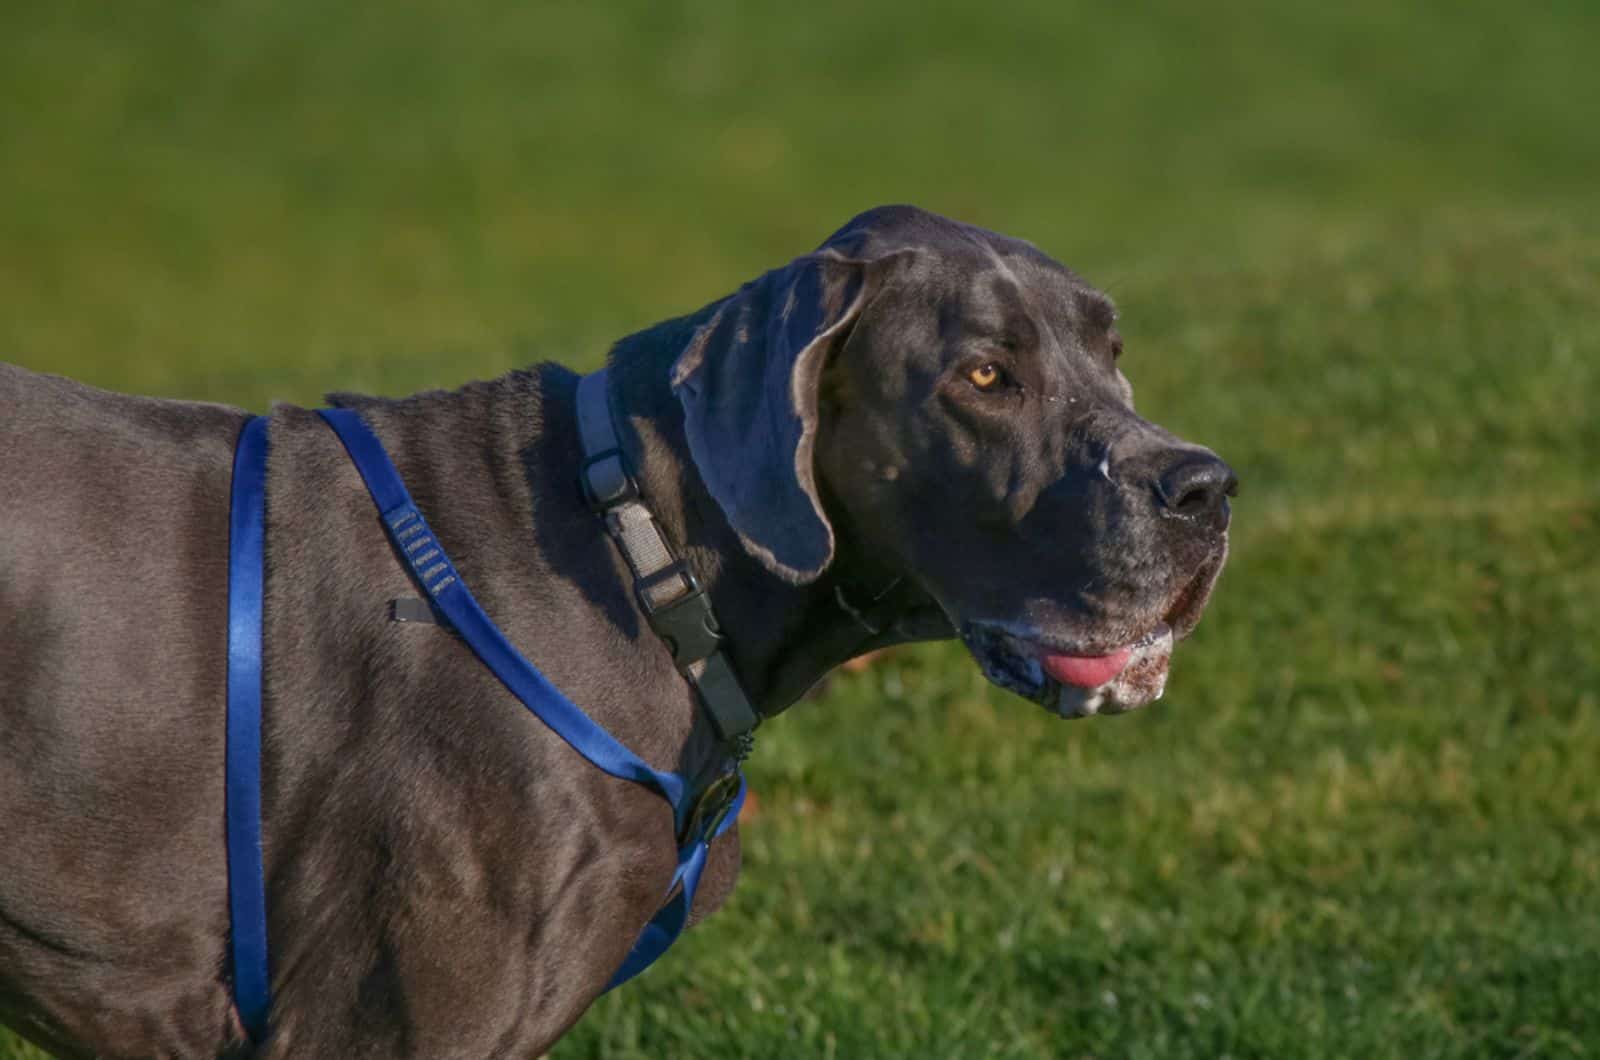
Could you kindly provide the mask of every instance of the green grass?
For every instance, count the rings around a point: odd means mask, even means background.
[[[1600,8],[1571,1],[1524,10],[1483,3],[1299,5],[1053,5],[997,11],[945,5],[652,5],[374,6],[236,2],[187,10],[152,4],[8,11],[0,56],[0,356],[118,388],[263,405],[339,387],[393,392],[451,384],[549,356],[591,365],[612,337],[703,303],[816,242],[853,211],[881,201],[913,201],[1032,239],[1117,295],[1143,412],[1222,451],[1242,474],[1232,562],[1204,625],[1178,653],[1168,698],[1147,712],[1067,726],[987,686],[957,648],[920,647],[848,676],[766,729],[750,773],[761,803],[745,829],[746,869],[733,901],[645,978],[597,1004],[556,1057],[1498,1057],[1591,1055],[1600,1042],[1600,621],[1600,134],[1594,131]],[[0,1057],[33,1055],[0,1032]]]

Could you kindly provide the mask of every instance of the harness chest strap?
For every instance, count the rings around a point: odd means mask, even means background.
[[[614,988],[645,969],[668,948],[685,926],[711,841],[731,827],[745,799],[744,778],[736,771],[716,779],[697,802],[688,778],[652,768],[562,694],[512,645],[479,605],[413,501],[377,437],[353,410],[324,410],[319,413],[340,438],[372,496],[393,545],[428,600],[485,665],[533,713],[601,771],[654,789],[672,805],[680,837],[679,860],[664,905],[649,923],[606,989]],[[260,768],[264,506],[268,420],[263,417],[247,422],[236,449],[230,520],[229,631],[226,773],[226,814],[230,915],[230,946],[236,1004],[248,1034],[258,1043],[266,1037],[271,999],[261,835]],[[659,545],[660,556],[624,552],[639,579],[637,590],[654,627],[656,614],[691,614],[680,607],[693,597],[705,600],[688,569],[675,562],[643,504],[638,505]],[[749,706],[719,651],[710,656],[680,664],[705,699],[707,687],[720,704],[728,704],[727,685]],[[669,568],[682,568],[688,590],[657,596]],[[727,739],[746,738],[756,716],[750,710],[750,725],[718,731]],[[703,629],[716,630],[707,601]],[[683,651],[684,639],[672,642],[676,658]],[[702,807],[715,791],[719,806]],[[633,526],[639,526],[639,513],[629,512]]]

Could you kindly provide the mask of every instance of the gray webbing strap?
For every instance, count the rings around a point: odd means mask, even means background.
[[[583,377],[578,385],[577,408],[580,433],[585,456],[582,478],[586,494],[634,574],[635,595],[653,630],[668,643],[678,668],[693,685],[721,740],[733,740],[752,731],[761,719],[744,694],[720,644],[721,636],[710,602],[686,563],[676,558],[664,534],[643,500],[628,468],[618,440],[609,405],[605,369]]]

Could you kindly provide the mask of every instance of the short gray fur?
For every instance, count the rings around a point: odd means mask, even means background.
[[[1118,370],[1111,303],[1030,245],[903,206],[863,213],[815,251],[699,311],[621,340],[609,359],[623,442],[653,512],[712,596],[738,677],[763,714],[783,710],[837,663],[887,644],[961,634],[994,679],[1044,701],[996,630],[1030,629],[1055,649],[1104,647],[1166,615],[1186,633],[1223,562],[1231,478],[1215,457],[1138,418]],[[312,411],[281,405],[270,412],[265,648],[264,837],[274,996],[268,1057],[525,1057],[539,1054],[588,1008],[658,905],[675,862],[672,812],[653,791],[601,774],[532,716],[441,626],[391,621],[390,601],[415,594],[339,441]],[[248,414],[235,408],[128,397],[0,364],[0,1020],[63,1055],[204,1057],[247,1050],[230,1000],[222,804],[229,481],[234,442]],[[667,649],[642,621],[627,568],[580,495],[574,373],[545,364],[483,383],[395,400],[333,395],[366,416],[485,611],[553,682],[652,765],[694,773],[709,763],[717,744]],[[704,917],[727,897],[740,860],[736,830],[716,843],[694,911]],[[963,374],[983,357],[1005,363],[1015,389],[979,394]],[[848,719],[871,739],[871,718]]]

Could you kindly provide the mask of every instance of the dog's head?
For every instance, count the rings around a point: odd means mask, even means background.
[[[672,376],[699,474],[748,550],[781,577],[799,584],[818,578],[834,558],[834,520],[846,520],[891,567],[914,580],[939,604],[990,680],[1066,716],[1132,709],[1162,694],[1173,643],[1194,628],[1226,557],[1232,471],[1210,451],[1179,439],[1135,414],[1111,301],[1031,245],[908,207],[885,207],[857,217],[814,252],[760,278],[720,304],[679,357]]]

